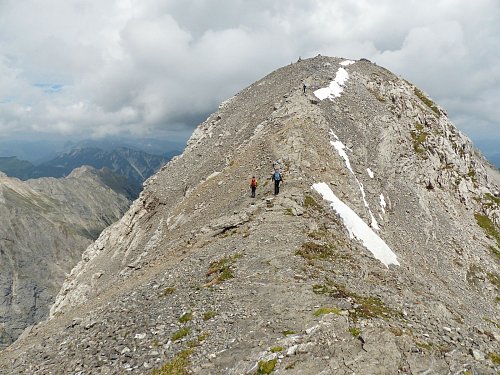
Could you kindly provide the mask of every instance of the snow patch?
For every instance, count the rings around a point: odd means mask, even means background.
[[[346,166],[351,173],[354,177],[357,183],[361,193],[363,200],[364,204],[368,211],[371,218],[371,225],[374,229],[378,230],[380,229],[378,223],[373,214],[366,199],[366,195],[365,193],[363,184],[360,182],[352,169],[347,153],[346,154],[345,149],[348,149],[339,139],[334,132],[330,128],[330,133],[336,140],[334,141],[330,141],[331,145],[336,149],[340,156],[344,159]]]
[[[335,79],[332,81],[328,87],[322,88],[314,91],[314,95],[320,100],[329,99],[333,101],[335,97],[336,98],[340,96],[347,81],[349,77],[348,73],[345,69],[341,67],[337,71]]]
[[[342,219],[345,226],[349,233],[351,239],[355,237],[372,253],[375,258],[379,260],[388,267],[391,264],[400,265],[395,254],[390,248],[364,221],[348,206],[337,197],[326,183],[316,183],[311,187],[322,195],[323,199],[327,200],[332,208],[337,212]]]
[[[374,178],[374,174],[372,170],[369,168],[367,168],[367,172],[370,178]]]
[[[383,194],[380,194],[380,205],[383,212],[385,215],[385,211],[386,205],[385,199]]]
[[[340,65],[345,66],[347,66],[355,63],[355,61],[351,60],[345,60],[341,62]]]

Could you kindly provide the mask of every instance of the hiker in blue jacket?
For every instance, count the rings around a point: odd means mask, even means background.
[[[272,175],[271,179],[274,181],[274,195],[277,195],[279,192],[279,188],[280,182],[282,182],[283,181],[282,176],[280,171],[276,169]]]

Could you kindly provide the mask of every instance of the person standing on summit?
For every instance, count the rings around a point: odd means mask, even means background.
[[[272,175],[271,179],[274,181],[274,195],[278,195],[279,193],[279,186],[282,181],[283,181],[281,173],[277,168]]]

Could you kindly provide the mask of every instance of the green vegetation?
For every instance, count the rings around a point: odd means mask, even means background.
[[[152,370],[151,375],[188,375],[189,357],[192,353],[192,349],[188,349],[182,351],[175,356],[172,360],[165,364],[161,368]]]
[[[197,339],[198,339],[199,342],[203,342],[204,341],[208,338],[209,334],[208,332],[203,332],[202,334],[198,335]]]
[[[360,305],[356,310],[355,317],[370,318],[378,317],[387,318],[395,314],[395,312],[384,305],[384,303],[377,297],[359,297],[358,295],[357,301]]]
[[[284,350],[285,349],[281,346],[277,346],[273,347],[269,350],[273,353],[280,352]]]
[[[352,336],[357,337],[360,335],[361,331],[359,328],[355,327],[350,327],[348,331],[350,332]]]
[[[164,297],[172,294],[176,291],[176,288],[172,287],[168,287],[166,288],[161,292],[160,296]]]
[[[349,290],[343,286],[328,279],[325,284],[319,284],[313,285],[313,292],[317,294],[325,294],[337,298],[349,298],[354,301],[355,310],[348,315],[354,322],[361,318],[371,319],[376,317],[384,319],[391,317],[400,317],[400,313],[386,306],[378,297],[367,296],[361,296]]]
[[[281,333],[286,336],[295,334],[296,332],[292,330],[286,330]]]
[[[308,233],[308,236],[313,239],[318,241],[327,238],[330,234],[327,229],[317,229],[319,230],[312,231]]]
[[[207,287],[212,286],[233,278],[234,278],[233,269],[235,261],[243,256],[240,252],[231,256],[227,256],[217,261],[210,264],[207,273],[207,277],[212,277],[210,281],[203,286]]]
[[[208,311],[203,314],[203,320],[206,321],[211,319],[216,316],[216,313],[213,311]]]
[[[319,317],[319,316],[331,313],[338,315],[341,313],[341,310],[335,307],[321,307],[314,312],[314,316]]]
[[[500,288],[500,277],[498,274],[491,272],[487,272],[486,274],[488,279],[496,288]]]
[[[182,315],[178,320],[181,323],[185,323],[191,321],[193,316],[191,312],[190,312]]]
[[[478,225],[484,230],[487,235],[496,240],[498,248],[500,249],[500,233],[496,228],[494,224],[488,216],[477,213],[474,215],[475,217]]]
[[[397,327],[389,327],[389,331],[393,333],[396,336],[402,336],[403,334],[403,330]]]
[[[230,228],[228,229],[223,231],[222,236],[222,238],[226,238],[238,233],[238,228]]]
[[[285,211],[285,215],[288,215],[293,216],[293,212],[292,208],[286,208]]]
[[[431,350],[433,348],[433,344],[429,342],[416,342],[416,345],[420,348],[426,350]]]
[[[476,173],[474,169],[470,168],[467,174],[467,177],[469,177],[471,181],[475,184],[477,184],[478,181],[477,180]]]
[[[490,352],[488,355],[488,357],[494,364],[499,365],[500,365],[500,354],[498,353]]]
[[[191,340],[193,341],[188,342],[188,347],[193,348],[200,346],[201,342],[205,341],[209,334],[208,332],[205,332],[199,335],[198,336],[196,340]]]
[[[277,359],[273,359],[269,361],[259,361],[258,365],[258,369],[257,374],[270,374],[274,369],[276,365]]]
[[[309,195],[305,195],[304,198],[304,207],[307,208],[311,208],[319,210],[321,209],[321,205],[317,203],[313,196]]]
[[[313,242],[305,242],[300,249],[296,251],[295,255],[301,256],[308,260],[319,259],[325,260],[326,259],[330,259],[335,256],[334,247],[332,244],[320,244]]]
[[[172,338],[173,341],[176,341],[186,336],[190,333],[190,329],[186,327],[183,327],[174,333],[171,338]]]
[[[422,91],[415,87],[414,90],[415,95],[429,108],[439,117],[441,114],[438,108],[434,102],[425,95]]]
[[[320,294],[321,295],[326,294],[331,295],[329,294],[333,293],[332,289],[326,285],[322,284],[316,284],[311,288],[313,288],[313,292],[316,294]]]
[[[500,205],[500,198],[498,198],[492,195],[493,194],[486,193],[484,196],[485,199],[490,202],[490,205]]]
[[[413,147],[415,152],[423,157],[424,157],[425,151],[425,150],[422,145],[426,140],[429,135],[430,134],[422,129],[424,129],[423,125],[417,122],[415,125],[415,130],[411,131],[410,134],[412,138],[413,142]]]

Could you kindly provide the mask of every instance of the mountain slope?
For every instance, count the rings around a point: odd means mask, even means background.
[[[29,325],[34,324],[46,317],[65,276],[78,261],[84,249],[99,235],[103,228],[119,219],[130,203],[125,196],[109,188],[104,181],[118,178],[108,171],[97,171],[87,166],[76,170],[65,179],[43,178],[24,182],[4,175],[0,175],[0,212],[2,219],[0,225],[0,346],[8,346]]]
[[[7,176],[16,177],[22,179],[27,179],[31,170],[34,168],[34,165],[28,161],[24,160],[20,160],[16,157],[0,157],[0,171],[4,172]]]
[[[0,362],[8,373],[57,372],[146,373],[161,366],[166,374],[175,366],[196,374],[269,373],[272,368],[284,374],[345,374],[496,373],[498,353],[498,267],[500,204],[495,194],[500,183],[499,172],[486,162],[466,137],[453,127],[442,110],[412,84],[365,60],[354,62],[320,56],[281,68],[231,98],[195,130],[183,154],[173,160],[147,181],[144,191],[122,220],[105,230],[72,271],[51,310],[52,319],[35,327],[32,332],[0,354]],[[284,169],[284,183],[279,196],[274,196],[268,179],[275,165]],[[254,174],[260,179],[256,200],[249,197],[249,179]],[[306,94],[302,90],[302,80],[307,84]]]

